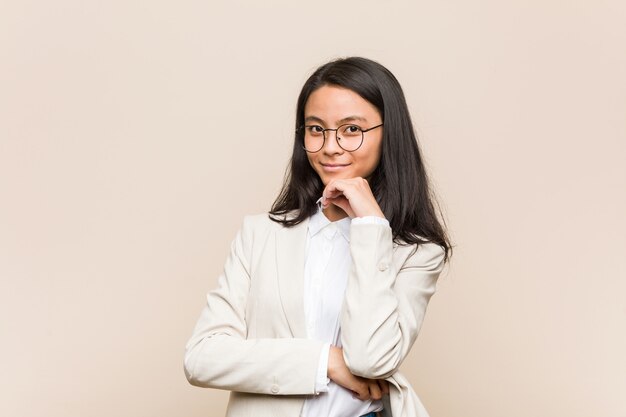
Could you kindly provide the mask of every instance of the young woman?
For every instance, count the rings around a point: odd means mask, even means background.
[[[428,415],[409,384],[398,370],[416,338],[437,279],[452,250],[445,230],[438,218],[404,96],[398,81],[386,68],[371,60],[354,57],[329,62],[316,70],[303,87],[298,100],[294,146],[290,168],[283,187],[269,214],[246,217],[233,245],[216,289],[208,293],[207,303],[187,345],[184,366],[187,378],[192,385],[231,390],[227,416],[307,417],[412,416],[424,417]]]

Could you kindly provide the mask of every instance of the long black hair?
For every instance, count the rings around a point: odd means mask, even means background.
[[[282,190],[273,204],[269,215],[272,220],[289,227],[300,223],[317,211],[316,201],[322,194],[325,185],[310,164],[303,146],[304,132],[298,128],[304,124],[304,109],[310,95],[320,87],[328,85],[346,88],[358,94],[377,108],[384,122],[381,157],[379,163],[369,179],[369,184],[378,203],[390,224],[395,242],[399,244],[418,244],[432,242],[441,246],[445,251],[445,261],[451,254],[451,243],[444,227],[445,222],[439,209],[435,210],[436,200],[431,190],[404,95],[399,83],[393,74],[379,63],[362,57],[349,57],[328,62],[317,69],[304,84],[297,101],[295,137],[290,165],[286,173]]]

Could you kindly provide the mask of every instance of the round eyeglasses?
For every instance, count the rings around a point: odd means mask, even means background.
[[[373,127],[366,129],[354,124],[344,124],[334,129],[328,128],[325,129],[318,125],[304,125],[297,129],[296,132],[304,130],[304,136],[303,147],[307,152],[314,153],[320,151],[324,146],[326,138],[325,131],[335,131],[338,145],[344,150],[348,152],[353,152],[360,148],[363,142],[365,133],[384,125],[382,123]]]

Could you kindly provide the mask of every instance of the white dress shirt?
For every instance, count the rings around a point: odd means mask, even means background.
[[[352,223],[369,223],[390,225],[386,219],[372,216],[350,219],[349,217],[333,222],[328,220],[320,208],[310,219],[308,226],[304,278],[304,307],[308,338],[322,341],[326,343],[320,356],[316,387],[317,395],[308,397],[305,401],[301,415],[303,417],[357,417],[373,411],[383,410],[382,402],[373,400],[363,401],[353,396],[351,391],[327,379],[328,359],[330,344],[341,347],[340,315],[351,263],[350,246],[350,227]]]

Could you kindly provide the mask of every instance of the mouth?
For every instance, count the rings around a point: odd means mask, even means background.
[[[334,172],[339,171],[349,166],[351,164],[338,164],[320,163],[320,164],[324,170],[330,172]]]

